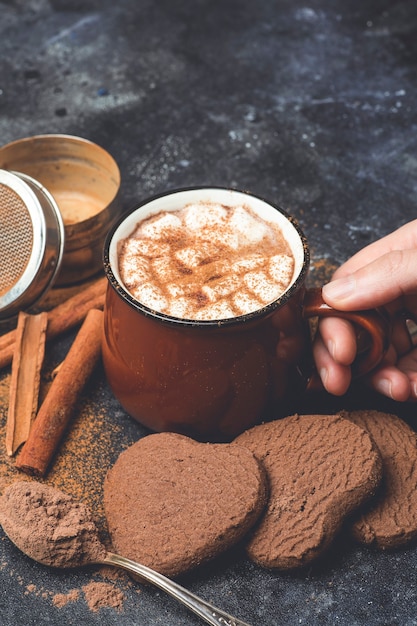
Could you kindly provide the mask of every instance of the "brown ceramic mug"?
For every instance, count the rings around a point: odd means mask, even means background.
[[[358,329],[358,334],[366,337],[366,348],[353,364],[357,375],[365,375],[379,363],[385,352],[390,330],[384,311],[375,310],[350,313],[335,311],[323,303],[320,289],[306,289],[305,283],[309,265],[309,251],[306,239],[296,221],[284,211],[260,198],[241,191],[213,187],[183,189],[165,193],[144,202],[119,220],[108,234],[104,251],[104,265],[109,283],[106,296],[103,359],[107,379],[115,396],[130,415],[151,430],[180,432],[200,440],[213,441],[227,441],[260,421],[285,415],[308,386],[314,386],[314,369],[312,364],[310,318],[332,315],[350,319]],[[280,295],[261,307],[248,313],[222,319],[189,319],[161,312],[134,297],[121,278],[119,260],[121,242],[131,235],[139,223],[162,212],[174,212],[190,204],[200,202],[228,207],[246,207],[261,220],[278,225],[293,254],[294,270],[290,283]]]

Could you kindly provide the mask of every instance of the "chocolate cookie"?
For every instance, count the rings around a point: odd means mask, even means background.
[[[247,552],[250,558],[261,566],[285,570],[307,565],[323,553],[329,546],[340,528],[345,517],[365,501],[375,490],[381,478],[381,460],[373,441],[366,431],[338,415],[294,415],[286,418],[257,426],[247,431],[235,439],[235,443],[249,448],[264,465],[268,476],[270,492],[268,506],[247,542]]]
[[[185,436],[171,433],[160,433],[144,437],[123,452],[107,475],[104,486],[104,504],[110,535],[115,548],[122,555],[138,561],[168,576],[175,576],[193,568],[214,557],[240,540],[256,522],[266,503],[267,495],[267,484],[264,470],[249,450],[236,445],[199,443]]]
[[[410,426],[395,415],[383,413],[375,410],[344,412],[345,417],[369,432],[380,452],[383,466],[383,478],[378,496],[370,504],[353,525],[353,533],[357,540],[366,544],[373,544],[382,549],[402,546],[417,538],[417,436]]]

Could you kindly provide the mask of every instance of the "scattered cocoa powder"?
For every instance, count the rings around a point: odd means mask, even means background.
[[[107,470],[111,467],[114,459],[120,451],[120,446],[126,447],[133,442],[121,433],[121,427],[108,416],[108,411],[100,397],[94,402],[86,397],[91,387],[80,399],[72,423],[62,442],[45,482],[68,493],[76,499],[83,502],[93,511],[96,523],[106,542],[106,524],[102,499],[102,487]],[[5,453],[5,438],[10,376],[9,371],[0,372],[0,495],[10,483],[22,479],[22,474],[15,469],[15,461]],[[97,389],[100,372],[95,375],[92,385]]]
[[[101,608],[108,607],[121,610],[125,598],[123,592],[114,585],[110,583],[93,581],[82,587],[89,609],[95,612]]]
[[[100,367],[79,399],[71,424],[61,444],[45,482],[65,491],[76,499],[85,503],[94,513],[95,520],[101,532],[106,535],[106,525],[102,500],[102,487],[106,473],[120,451],[120,446],[125,447],[134,442],[123,435],[126,441],[120,441],[121,428],[108,414],[108,410],[100,394],[100,386],[103,378]],[[21,480],[21,474],[16,471],[14,459],[9,458],[5,451],[6,424],[9,401],[10,385],[10,368],[3,368],[0,372],[0,495],[12,481]],[[85,283],[76,286],[51,289],[36,310],[47,310],[61,303],[89,284]],[[40,403],[44,398],[51,382],[50,373],[57,366],[54,343],[50,343],[46,351],[45,365],[42,375],[40,394]],[[10,329],[0,326],[0,335]],[[91,399],[92,391],[100,397]],[[62,353],[61,359],[66,355]]]
[[[67,594],[59,593],[55,594],[52,599],[54,606],[61,608],[67,605],[68,603],[77,601],[80,595],[80,590],[76,589],[72,589]]]

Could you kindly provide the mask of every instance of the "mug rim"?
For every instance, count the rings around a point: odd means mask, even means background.
[[[280,206],[252,192],[231,187],[211,185],[200,185],[176,188],[149,196],[121,214],[111,227],[105,239],[103,251],[103,259],[104,271],[109,284],[118,295],[133,309],[147,316],[166,324],[175,326],[192,328],[196,327],[203,328],[233,327],[268,316],[285,304],[303,284],[310,264],[310,253],[307,239],[297,220]],[[299,237],[303,251],[303,261],[297,277],[281,296],[260,308],[245,314],[229,318],[211,320],[199,320],[177,317],[160,312],[147,306],[132,296],[113,272],[110,259],[110,249],[113,238],[120,225],[131,215],[148,204],[161,198],[183,192],[192,192],[210,189],[227,192],[233,192],[251,197],[268,205],[282,214],[296,231]]]

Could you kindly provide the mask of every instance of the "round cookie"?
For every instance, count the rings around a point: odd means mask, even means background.
[[[380,452],[383,466],[383,480],[377,496],[355,522],[352,528],[355,538],[362,543],[374,545],[381,549],[401,547],[417,538],[417,435],[408,424],[395,415],[383,413],[375,410],[364,410],[343,413],[345,417],[368,431]]]
[[[140,562],[168,576],[176,576],[195,567],[219,554],[240,540],[256,522],[266,503],[267,495],[267,484],[264,470],[249,450],[235,445],[200,443],[182,435],[171,433],[159,433],[146,436],[124,451],[107,474],[104,485],[104,505],[110,534],[115,550],[124,556]]]
[[[305,566],[324,553],[341,527],[343,520],[374,492],[381,478],[381,460],[373,441],[365,430],[338,415],[295,415],[256,426],[236,438],[234,443],[248,448],[264,465],[268,476],[270,492],[268,505],[258,524],[251,534],[247,544],[247,553],[252,560],[264,567],[285,570]]]

